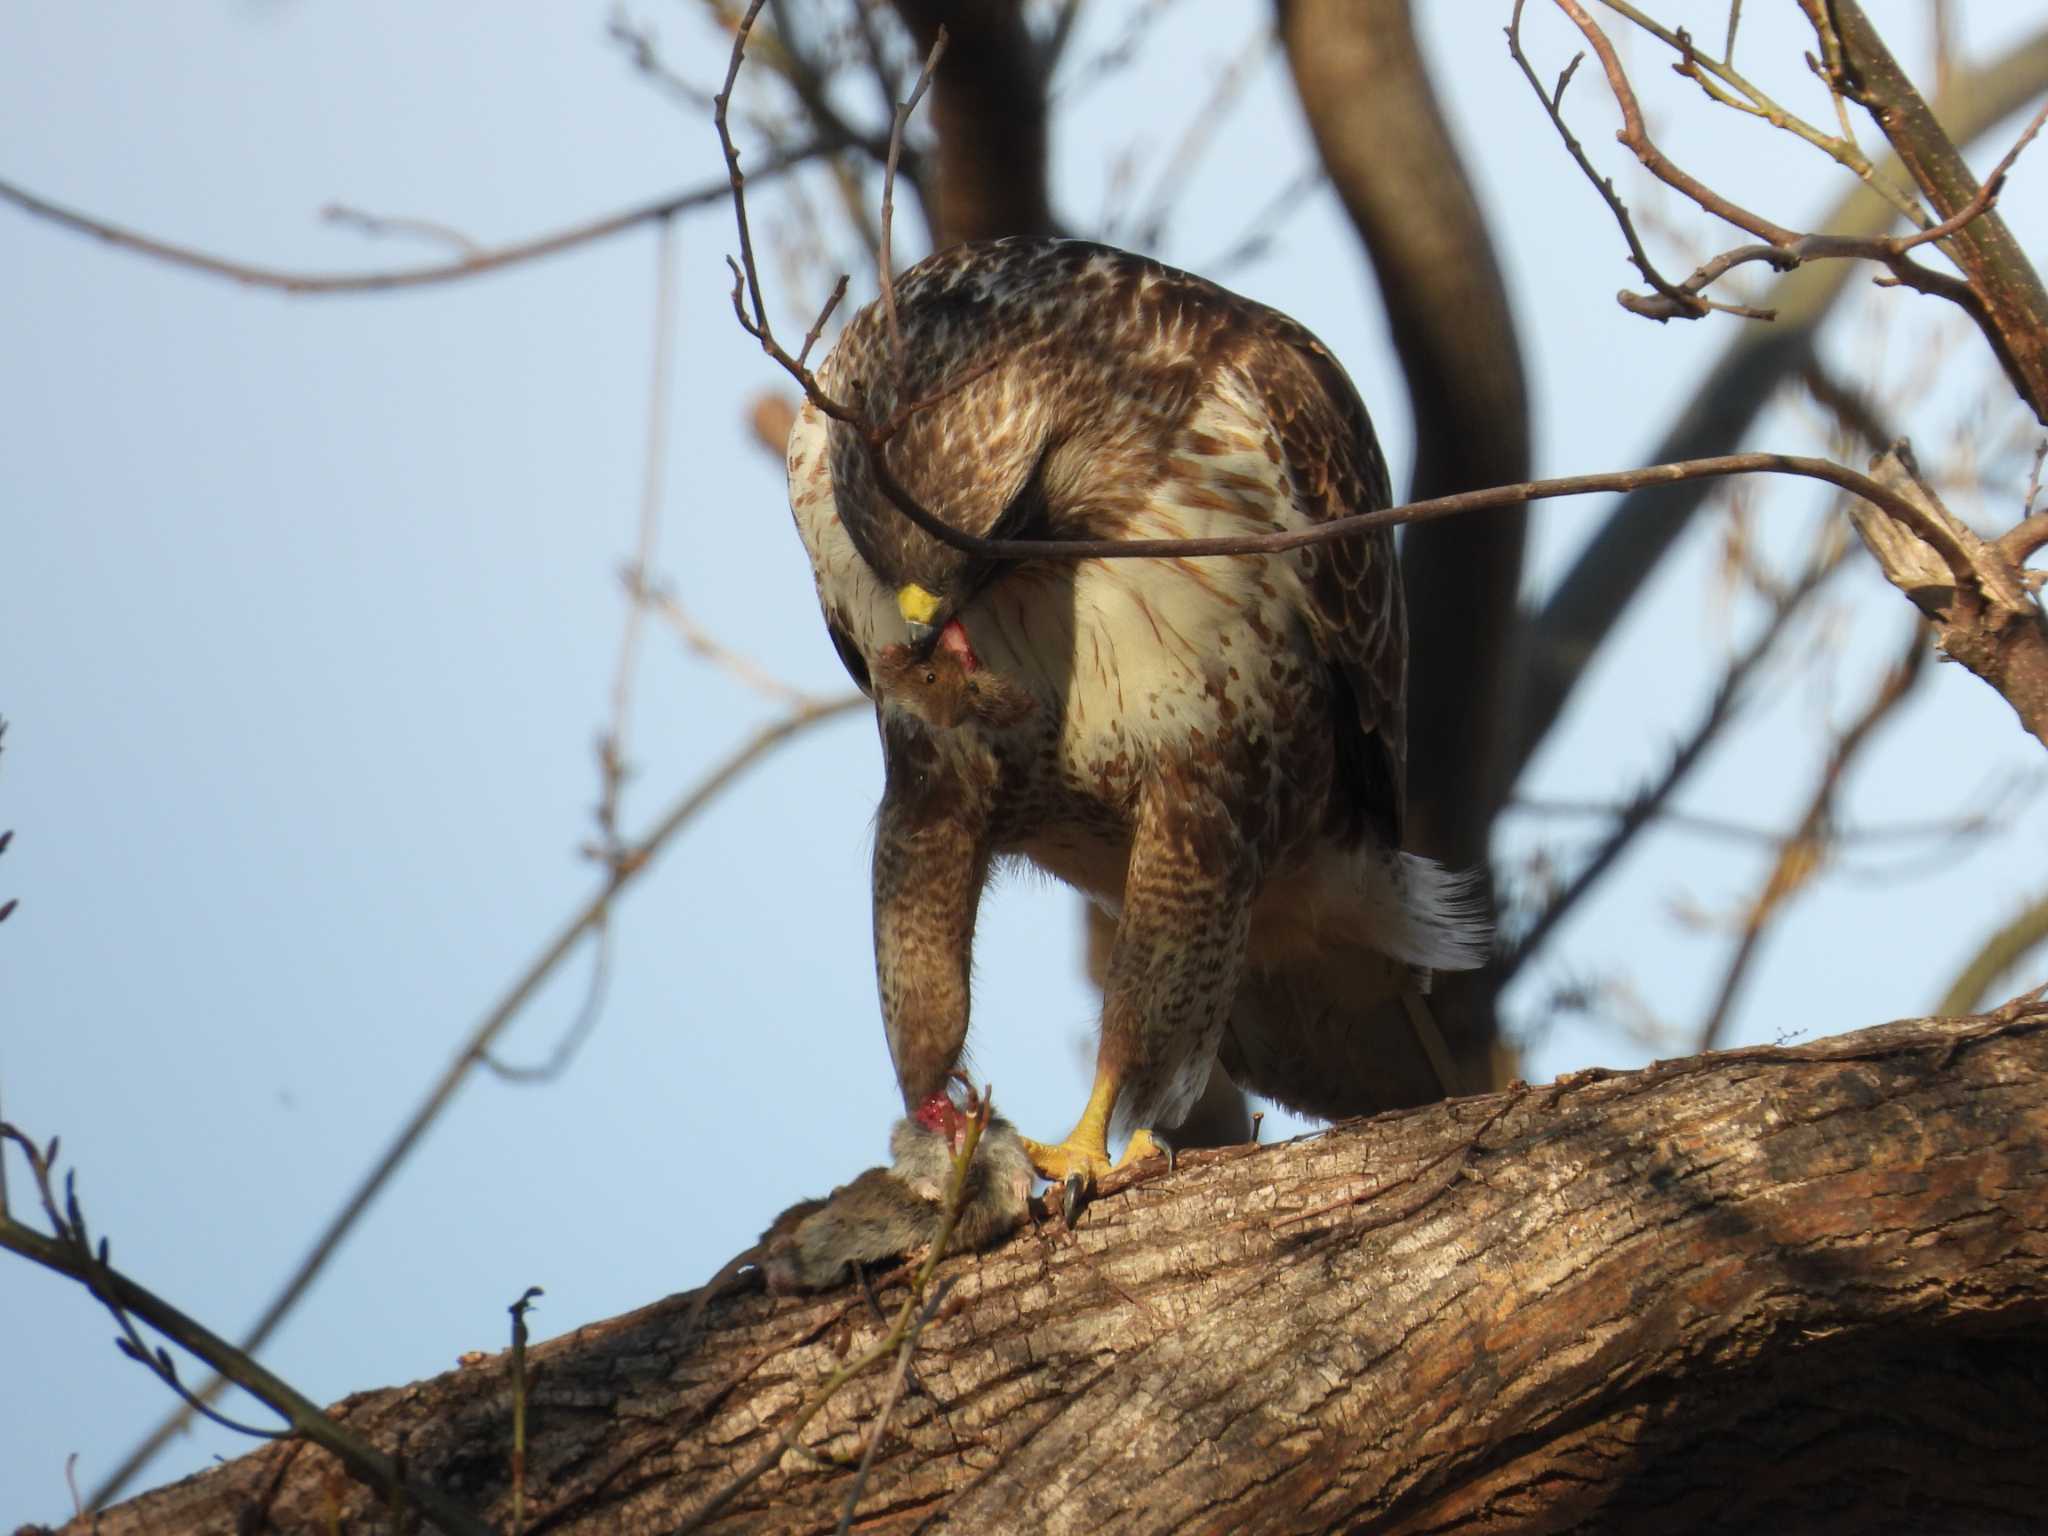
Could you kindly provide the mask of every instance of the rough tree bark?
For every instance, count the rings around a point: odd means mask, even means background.
[[[954,1290],[920,1342],[915,1380],[890,1419],[852,1527],[863,1531],[1146,1532],[2036,1529],[2048,1486],[2037,1435],[2048,1418],[2048,1006],[2037,1001],[1973,1021],[1905,1022],[1796,1048],[1738,1050],[1625,1075],[1596,1072],[1348,1125],[1302,1143],[1196,1154],[1177,1173],[1109,1189],[1068,1232],[1054,1216],[990,1253],[947,1262]],[[794,1300],[736,1296],[712,1307],[708,1332],[690,1343],[681,1296],[538,1347],[531,1353],[526,1532],[671,1532],[768,1446],[808,1391],[882,1328],[857,1292]],[[317,1451],[281,1444],[69,1527],[117,1536],[213,1532],[405,1529]],[[509,1531],[510,1396],[501,1359],[424,1382],[349,1398],[338,1411],[422,1478],[468,1500]],[[778,1465],[707,1527],[724,1532],[830,1532],[888,1385],[882,1369],[844,1388]]]

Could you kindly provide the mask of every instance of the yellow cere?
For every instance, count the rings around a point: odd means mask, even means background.
[[[900,613],[907,623],[929,625],[939,610],[939,600],[920,585],[913,583],[901,588],[896,596]]]

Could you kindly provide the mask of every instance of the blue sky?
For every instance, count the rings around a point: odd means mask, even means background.
[[[647,230],[465,284],[373,298],[290,299],[168,269],[0,208],[0,712],[11,722],[0,767],[0,894],[22,902],[0,933],[0,1107],[34,1135],[62,1134],[87,1212],[129,1271],[227,1335],[250,1321],[497,993],[594,885],[586,841],[644,471],[658,245]],[[895,1099],[873,999],[865,862],[879,767],[870,722],[855,713],[767,761],[682,835],[618,910],[605,1011],[567,1073],[542,1087],[473,1079],[265,1355],[317,1400],[433,1373],[505,1342],[505,1306],[538,1283],[542,1337],[699,1283],[784,1205],[879,1159]],[[326,203],[434,219],[489,242],[551,229],[719,174],[709,126],[638,82],[604,35],[607,5],[36,4],[0,23],[0,177],[161,237],[271,265],[325,270],[409,264],[436,250],[323,223]],[[1633,465],[1739,321],[1652,327],[1611,302],[1634,279],[1611,221],[1560,149],[1501,45],[1499,6],[1428,7],[1431,50],[1505,250],[1535,378],[1541,472]],[[748,403],[780,382],[725,307],[729,220],[717,210],[680,223],[658,570],[707,630],[806,691],[842,689],[771,458],[746,433]],[[2038,797],[1961,858],[1872,850],[1793,910],[1765,952],[1736,1036],[1843,1030],[1928,1008],[1982,931],[2042,887]],[[1657,1053],[1610,1030],[1546,1021],[1545,993],[1575,975],[1625,975],[1649,1008],[1690,1028],[1704,1011],[1728,947],[1673,914],[1738,906],[1762,871],[1755,848],[1659,832],[1509,1001],[1534,1038],[1530,1076]],[[75,1286],[0,1260],[0,1378],[33,1386],[0,1394],[0,1523],[62,1516],[67,1453],[89,1486],[167,1409],[168,1394],[110,1347],[110,1320]],[[1702,531],[1638,605],[1531,786],[1550,798],[1615,799],[1654,772],[1757,611],[1717,582],[1718,542]],[[1063,1131],[1083,1089],[1092,1003],[1079,975],[1077,902],[1020,877],[988,908],[978,952],[975,1064],[1027,1131]],[[1906,606],[1855,561],[1750,720],[1681,798],[1688,807],[1776,827],[1795,812],[1826,742],[1903,633]],[[1181,0],[1158,24],[1139,68],[1077,92],[1057,131],[1056,206],[1079,232],[1097,228],[1127,146],[1147,188],[1210,81],[1252,38],[1252,14],[1220,0]],[[2040,759],[2000,702],[1958,668],[1943,668],[1850,781],[1845,820],[1866,825],[1950,814]],[[1897,408],[1927,458],[2006,441],[2022,423],[1977,342],[1919,297],[1859,296],[1828,345],[1839,366],[1874,387],[1930,372],[1939,385]],[[1230,283],[1301,317],[1347,362],[1403,478],[1409,432],[1377,303],[1335,204],[1316,195]],[[638,828],[778,708],[650,628],[631,718],[625,824]],[[1268,56],[1186,187],[1160,254],[1202,270],[1309,155],[1282,72]],[[1659,87],[1657,128],[1685,163],[1795,223],[1834,200],[1840,174],[1814,154]],[[1578,133],[1630,196],[1716,247],[1728,242],[1641,187],[1610,138],[1613,108],[1589,69],[1567,99]],[[545,1057],[579,1005],[588,957],[553,982],[507,1039],[506,1058]],[[1742,61],[1825,114],[1795,59],[1810,40],[1746,20]],[[708,85],[724,60],[691,6],[647,9],[678,69]],[[1540,591],[1605,507],[1594,500],[1543,508],[1531,589]],[[1809,537],[1819,498],[1794,489],[1759,504],[1763,542],[1782,554]],[[2048,249],[2039,146],[2006,194],[2023,246]],[[1960,6],[1972,53],[2044,17],[2040,7]],[[152,1483],[244,1446],[207,1430],[162,1457]],[[1810,449],[1810,412],[1772,409],[1752,444]],[[1553,74],[1577,44],[1533,6],[1530,43]],[[1559,824],[1514,821],[1503,849],[1574,848]],[[1917,61],[1924,7],[1872,8]],[[2017,510],[2012,486],[1957,509],[1992,527]],[[796,335],[816,299],[770,266]],[[771,236],[799,215],[764,190],[756,214]],[[1078,47],[1085,56],[1120,30],[1099,4]],[[1646,92],[1664,61],[1632,49]]]

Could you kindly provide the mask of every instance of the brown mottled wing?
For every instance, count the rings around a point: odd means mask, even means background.
[[[1311,607],[1305,618],[1317,648],[1329,666],[1339,720],[1338,763],[1349,835],[1371,830],[1392,847],[1400,846],[1405,804],[1405,684],[1407,653],[1405,606],[1391,530],[1377,531],[1304,549],[1295,555]],[[1309,332],[1277,312],[1267,311],[1244,365],[1263,396],[1288,464],[1300,513],[1314,523],[1391,505],[1389,474],[1365,409],[1343,368]]]

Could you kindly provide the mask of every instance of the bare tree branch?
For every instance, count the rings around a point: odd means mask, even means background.
[[[307,296],[373,293],[460,281],[597,242],[645,224],[662,222],[689,210],[718,202],[730,196],[728,183],[689,189],[549,234],[481,251],[446,263],[369,272],[322,274],[271,268],[216,255],[158,239],[65,207],[0,179],[0,197],[34,216],[154,260],[254,287]],[[765,179],[824,155],[831,146],[815,143],[772,157],[754,174]]]
[[[936,1272],[958,1283],[919,1337],[920,1371],[945,1400],[898,1399],[853,1526],[1080,1535],[1224,1530],[1258,1536],[1310,1530],[1525,1532],[1535,1517],[1556,1528],[1865,1531],[1909,1521],[1932,1529],[2026,1529],[2048,1496],[2048,1469],[2037,1456],[2042,1316],[2048,1300],[2048,1009],[2036,998],[1972,1021],[1914,1021],[1791,1048],[1756,1047],[1387,1115],[1295,1143],[1188,1154],[1176,1174],[1110,1181],[1072,1234],[1053,1221]],[[847,1294],[737,1302],[709,1334],[689,1331],[684,1297],[535,1346],[527,1495],[547,1536],[678,1530],[740,1469],[779,1446],[795,1412],[888,1331]],[[382,1445],[406,1438],[413,1475],[460,1485],[490,1513],[509,1507],[504,1388],[494,1372],[468,1371],[356,1398],[351,1421]],[[802,1443],[708,1525],[723,1532],[832,1529],[890,1388],[871,1371],[812,1418]],[[273,1474],[251,1456],[102,1514],[99,1536],[179,1536],[223,1528]],[[327,1497],[318,1465],[294,1465],[270,1504],[278,1529],[316,1528]],[[1787,1423],[1821,1429],[1828,1454],[1782,1455]],[[352,1495],[337,1518],[372,1525],[368,1496]]]
[[[1526,637],[1527,668],[1514,697],[1518,717],[1510,759],[1510,776],[1518,777],[1548,735],[1605,638],[1651,572],[1685,532],[1706,488],[1658,485],[1636,492],[1610,513],[1545,603]],[[1854,269],[1842,264],[1813,264],[1780,277],[1768,297],[1779,318],[1770,327],[1747,327],[1735,333],[1695,394],[1648,458],[1681,460],[1727,453],[1741,440],[1781,380],[1799,371],[1812,356],[1815,338]],[[1989,65],[1960,75],[1935,109],[1960,142],[1970,142],[2033,100],[2048,83],[2048,31],[2040,32]],[[1865,186],[1858,186],[1817,226],[1844,233],[1882,233],[1891,223],[1894,211]],[[1897,174],[1895,158],[1881,175]]]
[[[1839,557],[1816,560],[1778,601],[1756,637],[1727,667],[1697,725],[1674,753],[1663,774],[1629,801],[1596,851],[1546,903],[1497,963],[1500,986],[1505,987],[1528,960],[1537,954],[1588,891],[1607,873],[1640,833],[1664,812],[1668,801],[1718,739],[1744,702],[1748,683],[1787,632],[1793,618],[1840,563]]]
[[[1024,8],[1009,0],[896,0],[896,9],[908,27],[920,55],[929,55],[942,25],[950,37],[948,64],[934,83],[931,116],[937,137],[928,213],[933,249],[1001,235],[1057,233],[1047,186],[1046,86],[1043,53],[1024,24]]]
[[[1372,262],[1414,410],[1417,451],[1408,496],[1427,499],[1525,480],[1530,472],[1529,414],[1519,340],[1488,227],[1429,79],[1406,0],[1283,0],[1278,9],[1289,66],[1319,153]],[[1410,627],[1409,726],[1410,842],[1419,850],[1468,868],[1484,863],[1492,814],[1506,793],[1525,518],[1518,514],[1407,531],[1401,553]]]
[[[1781,843],[1760,889],[1745,909],[1739,938],[1696,1041],[1695,1052],[1702,1054],[1716,1049],[1766,932],[1787,902],[1817,871],[1825,851],[1825,833],[1844,774],[1880,724],[1886,720],[1925,675],[1929,646],[1918,622],[1911,628],[1903,656],[1889,669],[1856,719],[1836,738],[1799,822]]]
[[[1628,243],[1632,260],[1657,293],[1654,298],[1623,291],[1618,300],[1631,312],[1660,321],[1700,318],[1717,310],[1767,322],[1776,316],[1771,309],[1722,303],[1705,297],[1705,290],[1730,271],[1751,263],[1766,263],[1783,272],[1815,259],[1862,259],[1886,266],[1890,282],[1949,300],[1965,310],[1982,330],[1993,328],[1992,315],[1974,285],[1913,262],[1908,253],[1919,245],[1946,240],[1991,211],[2013,162],[2040,129],[2046,106],[1970,198],[1938,224],[1920,218],[1921,228],[1914,235],[1862,237],[1796,232],[1771,223],[1730,202],[1675,166],[1649,138],[1638,101],[1610,41],[1576,0],[1556,0],[1593,44],[1625,120],[1618,138],[1635,153],[1646,168],[1709,212],[1764,238],[1764,244],[1739,247],[1711,258],[1680,283],[1671,283],[1650,262],[1627,211],[1609,180],[1600,176],[1564,123],[1559,106],[1569,67],[1553,95],[1546,95],[1519,45],[1519,2],[1508,33],[1511,52],[1540,98],[1571,155],[1606,200]]]
[[[1830,86],[1868,109],[1919,186],[1946,221],[1979,198],[1981,186],[1938,117],[1905,75],[1856,0],[1799,0],[1822,41]],[[2048,423],[2048,291],[2003,219],[1987,210],[1958,229],[1942,244],[1986,308],[1982,328],[2019,392],[2038,418]]]

